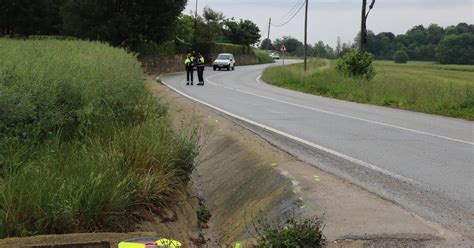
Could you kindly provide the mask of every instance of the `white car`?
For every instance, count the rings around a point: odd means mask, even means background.
[[[221,70],[221,69],[225,68],[228,70],[234,70],[235,68],[235,59],[233,55],[234,54],[225,53],[221,53],[223,54],[219,54],[217,58],[213,63],[213,67],[214,71],[217,69]]]
[[[270,55],[271,58],[274,59],[280,59],[280,56],[278,52],[271,52]]]

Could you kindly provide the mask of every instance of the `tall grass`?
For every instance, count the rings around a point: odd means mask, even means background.
[[[474,66],[454,66],[448,65],[444,66],[425,62],[410,62],[404,65],[383,61],[374,62],[377,74],[373,80],[347,77],[339,74],[334,68],[335,62],[327,60],[313,60],[309,63],[310,71],[304,72],[301,64],[270,68],[265,71],[262,79],[274,85],[308,93],[358,102],[392,107],[422,112],[474,120]]]
[[[180,134],[174,132],[167,121],[165,109],[154,101],[145,87],[140,65],[132,55],[104,44],[74,41],[41,40],[27,41],[0,39],[0,145],[0,237],[32,235],[36,234],[99,231],[128,231],[143,218],[142,212],[172,206],[184,183],[189,179],[197,149],[197,128],[192,128]]]

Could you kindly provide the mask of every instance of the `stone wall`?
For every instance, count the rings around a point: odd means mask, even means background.
[[[139,59],[145,72],[150,75],[158,75],[167,73],[185,71],[184,64],[184,55],[177,55],[171,56],[167,56],[144,56]]]

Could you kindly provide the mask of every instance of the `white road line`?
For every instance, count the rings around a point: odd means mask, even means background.
[[[162,79],[161,80],[162,83],[179,94],[196,102],[200,103],[213,109],[223,113],[237,119],[280,135],[286,137],[290,139],[309,146],[319,150],[349,161],[358,164],[362,166],[373,170],[388,176],[402,181],[416,184],[422,186],[426,188],[429,187],[428,185],[418,182],[410,178],[394,173],[390,171],[352,157],[330,149],[321,145],[308,141],[287,133],[273,128],[257,122],[250,120],[246,118],[232,113],[222,109],[213,105],[190,96],[167,83]]]
[[[473,142],[457,139],[435,134],[430,133],[411,129],[403,127],[385,123],[370,120],[343,114],[333,112],[315,108],[290,102],[277,99],[260,95],[246,91],[241,90],[231,87],[221,85],[214,82],[209,79],[222,75],[223,74],[218,74],[205,78],[210,84],[242,93],[277,102],[302,108],[315,111],[332,115],[337,116],[343,117],[360,121],[369,123],[383,126],[402,130],[410,132],[424,135],[438,138],[456,142],[472,145],[474,145]],[[261,74],[256,80],[260,83]]]

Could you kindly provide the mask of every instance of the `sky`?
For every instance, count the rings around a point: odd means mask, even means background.
[[[368,29],[376,33],[383,32],[391,32],[397,34],[402,34],[412,27],[421,24],[427,26],[434,23],[444,27],[464,22],[472,25],[474,21],[474,0],[377,0],[375,6],[370,15],[367,22]],[[325,43],[334,47],[339,36],[342,42],[352,42],[360,29],[360,20],[361,0],[309,0],[308,21],[308,43],[313,44],[321,40]],[[304,0],[198,0],[198,14],[202,13],[203,8],[207,6],[224,14],[228,18],[233,17],[237,19],[249,19],[256,23],[262,32],[262,39],[267,36],[269,18],[272,18],[272,23],[276,25],[285,23],[291,16],[290,12],[295,6],[299,7]],[[304,37],[304,7],[296,17],[289,23],[281,27],[271,27],[270,37],[272,40],[287,35],[294,37],[302,41]],[[196,0],[188,0],[188,4],[184,12],[188,14],[195,9]]]

